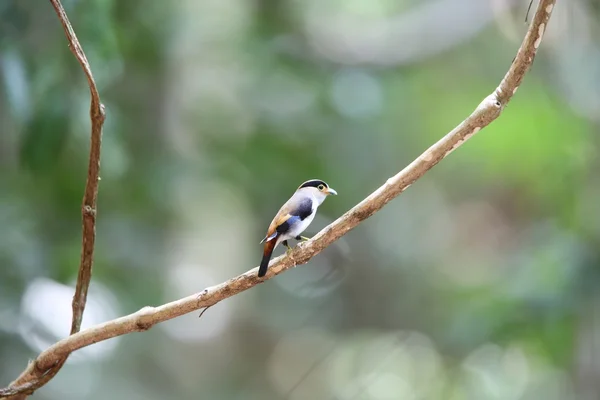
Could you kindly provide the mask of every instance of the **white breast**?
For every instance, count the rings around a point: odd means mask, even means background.
[[[293,228],[285,234],[278,237],[277,239],[276,246],[285,240],[293,239],[297,236],[301,235],[302,232],[304,232],[314,219],[319,204],[314,198],[313,200],[312,213],[306,218],[293,226]]]
[[[310,225],[313,220],[315,216],[315,212],[313,210],[313,213],[302,221],[296,224],[293,228],[288,234],[291,238],[293,238],[299,235],[306,230],[306,228]]]

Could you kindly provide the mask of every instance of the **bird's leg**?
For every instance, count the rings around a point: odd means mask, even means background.
[[[286,254],[289,254],[292,250],[292,249],[289,245],[287,240],[285,240],[281,242],[287,249],[286,252]]]
[[[310,240],[310,238],[298,235],[298,236],[295,237],[296,240],[301,241],[306,241]]]

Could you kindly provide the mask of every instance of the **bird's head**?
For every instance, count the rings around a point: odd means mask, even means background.
[[[320,204],[330,195],[337,195],[337,193],[334,189],[329,187],[327,183],[321,180],[317,179],[312,179],[307,181],[300,185],[297,191],[302,192],[309,194],[317,200]]]

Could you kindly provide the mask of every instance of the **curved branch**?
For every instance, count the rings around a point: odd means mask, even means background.
[[[91,70],[89,63],[72,27],[60,0],[49,0],[53,7],[62,25],[69,44],[69,48],[81,66],[87,79],[91,97],[90,111],[91,127],[91,141],[87,177],[82,205],[82,249],[80,263],[75,292],[72,302],[72,322],[70,333],[72,335],[80,331],[81,324],[86,303],[88,290],[92,275],[93,257],[95,242],[96,211],[100,164],[100,158],[102,131],[105,118],[105,112]],[[36,389],[42,386],[56,375],[67,360],[68,354],[66,354],[60,359],[55,359],[51,368],[38,369],[39,375],[33,380],[27,370],[13,382],[9,388],[0,390],[0,397],[19,395],[16,399],[24,399]],[[37,363],[33,362],[29,367],[37,368]]]
[[[69,47],[81,66],[87,78],[91,97],[90,111],[91,127],[91,140],[87,178],[83,200],[82,209],[83,230],[82,237],[82,250],[80,264],[75,293],[72,304],[73,317],[70,334],[79,332],[87,299],[87,295],[92,273],[93,257],[95,241],[95,233],[97,199],[99,178],[102,131],[105,118],[104,106],[100,100],[98,91],[87,59],[64,10],[59,0],[50,0],[62,24],[69,43]]]
[[[74,351],[98,342],[130,333],[148,330],[154,325],[215,304],[223,300],[255,286],[297,265],[305,264],[313,257],[379,210],[409,187],[414,182],[481,129],[488,125],[497,118],[515,93],[533,62],[556,0],[540,0],[538,8],[521,46],[507,73],[495,91],[484,99],[470,116],[440,140],[428,149],[402,171],[390,178],[374,192],[307,242],[299,244],[288,256],[280,256],[272,261],[265,279],[258,279],[256,268],[218,285],[207,288],[201,292],[157,307],[146,307],[132,314],[94,326],[57,342],[39,355],[28,367],[20,377],[22,383],[39,381],[43,374]],[[14,388],[9,387],[0,392],[1,395]]]

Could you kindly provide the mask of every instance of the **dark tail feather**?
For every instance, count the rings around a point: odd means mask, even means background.
[[[275,246],[276,239],[273,239],[267,242],[266,242],[264,247],[263,256],[259,269],[258,273],[258,277],[262,277],[265,276],[272,254],[273,250]]]
[[[263,256],[258,273],[258,277],[262,277],[266,274],[268,266],[269,263],[271,258],[271,254],[268,254]]]

